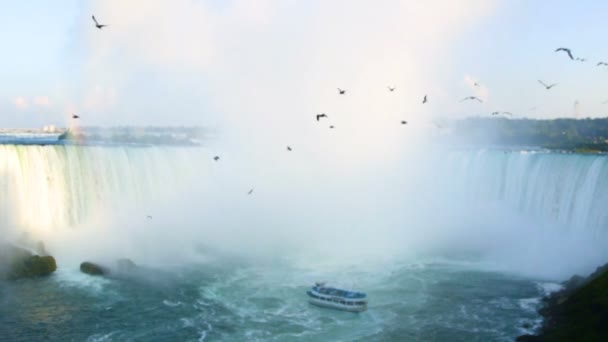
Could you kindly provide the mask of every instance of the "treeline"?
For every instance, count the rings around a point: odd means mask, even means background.
[[[562,119],[539,120],[534,119],[485,118],[477,117],[453,122],[451,133],[452,137],[468,143],[497,145],[518,147],[523,146],[529,146],[576,151],[601,151],[608,152],[608,118]]]
[[[87,127],[80,127],[76,130],[67,130],[58,137],[58,142],[87,143],[131,144],[152,145],[199,145],[208,140],[214,137],[215,131],[204,127],[156,127],[152,126],[144,127],[100,127],[91,126]]]

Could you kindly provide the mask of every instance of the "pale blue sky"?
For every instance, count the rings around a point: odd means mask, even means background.
[[[135,25],[128,26],[120,21],[139,16],[139,12],[115,13],[125,8],[98,1],[86,2],[73,0],[49,1],[4,1],[0,15],[0,40],[4,47],[0,56],[0,127],[35,127],[51,123],[67,126],[69,112],[75,111],[90,119],[87,124],[117,125],[130,124],[197,124],[216,123],[218,115],[251,108],[255,101],[250,98],[242,109],[224,105],[230,101],[240,101],[239,89],[219,100],[218,92],[230,90],[225,84],[217,85],[223,71],[239,70],[225,76],[234,85],[242,77],[249,84],[257,84],[252,78],[258,70],[286,69],[270,78],[274,80],[291,77],[290,69],[302,65],[295,59],[310,53],[315,60],[323,58],[323,51],[310,52],[319,36],[307,37],[307,32],[315,31],[316,19],[322,17],[327,2],[263,1],[259,8],[252,4],[234,9],[236,1],[198,1],[213,18],[215,26],[187,27],[174,31],[170,20],[162,20],[154,36],[148,36]],[[433,70],[432,83],[442,85],[442,95],[435,95],[429,87],[417,89],[409,83],[398,96],[404,101],[418,102],[421,94],[429,93],[431,99],[440,98],[441,103],[432,109],[433,115],[441,117],[461,117],[467,115],[484,115],[493,110],[509,110],[520,116],[537,117],[574,116],[574,101],[580,101],[580,116],[606,116],[608,106],[600,103],[608,99],[608,68],[594,66],[600,60],[608,61],[608,48],[605,37],[608,27],[608,1],[497,1],[487,12],[472,18],[463,15],[456,20],[473,21],[458,33],[440,42],[448,47],[432,59],[432,65],[422,65],[425,58],[424,43],[416,45],[413,70]],[[473,93],[463,80],[467,74],[487,88],[487,102],[479,106],[458,103],[459,99]],[[140,40],[156,40],[160,33],[169,42],[184,40],[183,45],[169,46],[141,45],[159,56],[159,60],[144,60],[133,51]],[[575,55],[590,59],[587,63],[572,62],[564,55],[552,52],[560,46],[570,47]],[[364,35],[364,26],[382,22],[382,15],[373,16],[373,5],[370,0],[370,19],[355,15]],[[92,25],[89,17],[93,13],[112,26],[98,32]],[[209,62],[204,61],[208,51],[190,50],[198,37],[209,46]],[[186,6],[196,6],[181,2],[183,8],[166,14],[177,18],[191,12]],[[225,32],[251,16],[256,25]],[[537,78],[559,86],[547,92],[537,83]],[[265,54],[248,61],[248,54],[262,48]],[[398,0],[382,1],[382,7],[391,7]],[[184,50],[183,55],[173,56],[169,49]],[[476,0],[463,0],[462,6],[476,5]],[[163,8],[154,20],[162,18],[167,9]],[[135,39],[120,41],[122,33]],[[158,7],[169,6],[174,2],[160,2]],[[228,57],[217,62],[212,56]],[[282,30],[298,37],[290,39]],[[328,91],[335,89],[334,84],[327,84]],[[97,44],[104,47],[91,52]],[[240,33],[248,34],[239,42]],[[408,79],[399,74],[395,79]],[[346,79],[342,87],[350,87]],[[441,9],[441,0],[434,3]],[[436,53],[433,46],[428,53]],[[298,80],[285,80],[289,84]],[[353,68],[350,73],[360,72]]]

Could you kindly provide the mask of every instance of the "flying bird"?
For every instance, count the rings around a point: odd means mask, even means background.
[[[389,86],[387,87],[390,92],[395,92],[393,91],[397,88],[395,87],[391,87]]]
[[[324,113],[320,113],[322,114],[317,114],[316,116],[316,120],[319,121],[321,117],[322,118],[325,118],[323,117],[327,118],[328,116]]]
[[[427,95],[425,95],[423,99],[422,104],[424,104],[428,102],[427,97]]]
[[[407,124],[407,121],[403,120],[401,122],[402,126],[403,125]]]
[[[287,150],[290,151],[292,151],[292,148],[289,146],[287,146]]]
[[[582,62],[584,62],[588,60],[585,58],[581,58],[577,57],[576,60]]]
[[[347,91],[339,88],[336,89],[338,90],[340,95],[344,95],[346,92]]]
[[[75,114],[73,114],[72,117],[74,119],[79,119],[79,116]]]
[[[250,195],[253,193],[254,189],[253,188],[249,190],[247,194]]]
[[[492,112],[491,115],[493,115],[493,116],[502,114],[511,116],[514,115],[510,112],[504,112],[494,111],[496,112]]]
[[[479,83],[475,82],[474,81],[474,86],[477,87],[481,86],[480,85]]]
[[[104,24],[99,24],[96,19],[94,15],[93,14],[92,19],[95,23],[96,28],[101,29],[104,27],[109,26]]]
[[[481,103],[483,102],[482,100],[475,96],[471,96],[463,98],[460,102],[462,102],[468,100],[476,100]]]
[[[601,65],[608,66],[608,63],[601,61],[598,63],[597,62],[597,66],[603,66]]]
[[[558,84],[554,84],[548,85],[543,82],[544,81],[538,80],[538,82],[542,85],[548,90],[549,90],[553,87],[557,85]]]
[[[214,158],[214,161],[217,161],[221,158],[218,156],[214,156],[213,160]]]
[[[556,52],[562,51],[566,52],[571,60],[574,60],[574,58],[572,54],[570,49],[566,48],[559,48],[554,51]]]
[[[329,126],[330,129],[334,129],[334,126],[332,125]]]
[[[152,219],[152,216],[151,215],[147,215],[147,219]]]

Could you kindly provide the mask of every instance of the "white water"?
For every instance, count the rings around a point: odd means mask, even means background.
[[[579,233],[604,238],[608,232],[608,214],[606,203],[608,203],[608,157],[601,155],[589,155],[535,152],[510,152],[481,150],[476,152],[466,151],[450,153],[448,167],[450,178],[459,181],[449,182],[456,187],[452,190],[464,195],[465,200],[474,201],[499,201],[529,216],[538,218],[550,224],[556,224]]]
[[[75,262],[92,255],[108,254],[108,245],[117,250],[117,256],[132,256],[137,248],[139,256],[164,258],[182,253],[200,242],[208,247],[236,241],[232,249],[277,255],[294,247],[303,248],[317,257],[329,254],[353,262],[363,254],[379,258],[399,252],[425,253],[436,250],[477,255],[494,268],[557,280],[575,273],[586,273],[607,260],[608,215],[604,209],[608,194],[608,158],[600,156],[491,151],[456,151],[431,153],[430,157],[408,162],[412,178],[400,176],[400,170],[361,176],[354,170],[347,176],[321,174],[332,179],[331,184],[312,172],[305,181],[305,164],[298,164],[298,177],[279,179],[274,171],[264,178],[258,170],[256,190],[252,196],[245,195],[252,183],[245,167],[234,164],[221,170],[225,158],[216,164],[203,148],[46,146],[0,145],[0,226],[7,232],[25,231],[64,250],[80,244],[80,249],[71,256]],[[286,172],[289,168],[275,164],[269,167]],[[145,219],[150,213],[154,220]]]
[[[150,205],[160,198],[170,199],[191,183],[194,176],[205,171],[200,164],[191,163],[193,159],[202,159],[201,149],[156,147],[152,148],[124,147],[87,147],[55,145],[51,146],[17,145],[0,145],[0,225],[32,232],[59,232],[99,219],[104,221],[102,216],[113,210],[122,211],[129,210],[136,215],[145,216]]]

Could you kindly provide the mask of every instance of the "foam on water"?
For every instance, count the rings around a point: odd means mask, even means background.
[[[59,283],[63,287],[69,287],[76,288],[87,291],[89,293],[98,296],[103,296],[105,297],[111,295],[112,290],[108,289],[108,286],[114,281],[105,277],[97,276],[92,276],[83,273],[77,268],[73,268],[59,267],[53,275],[53,279]]]

